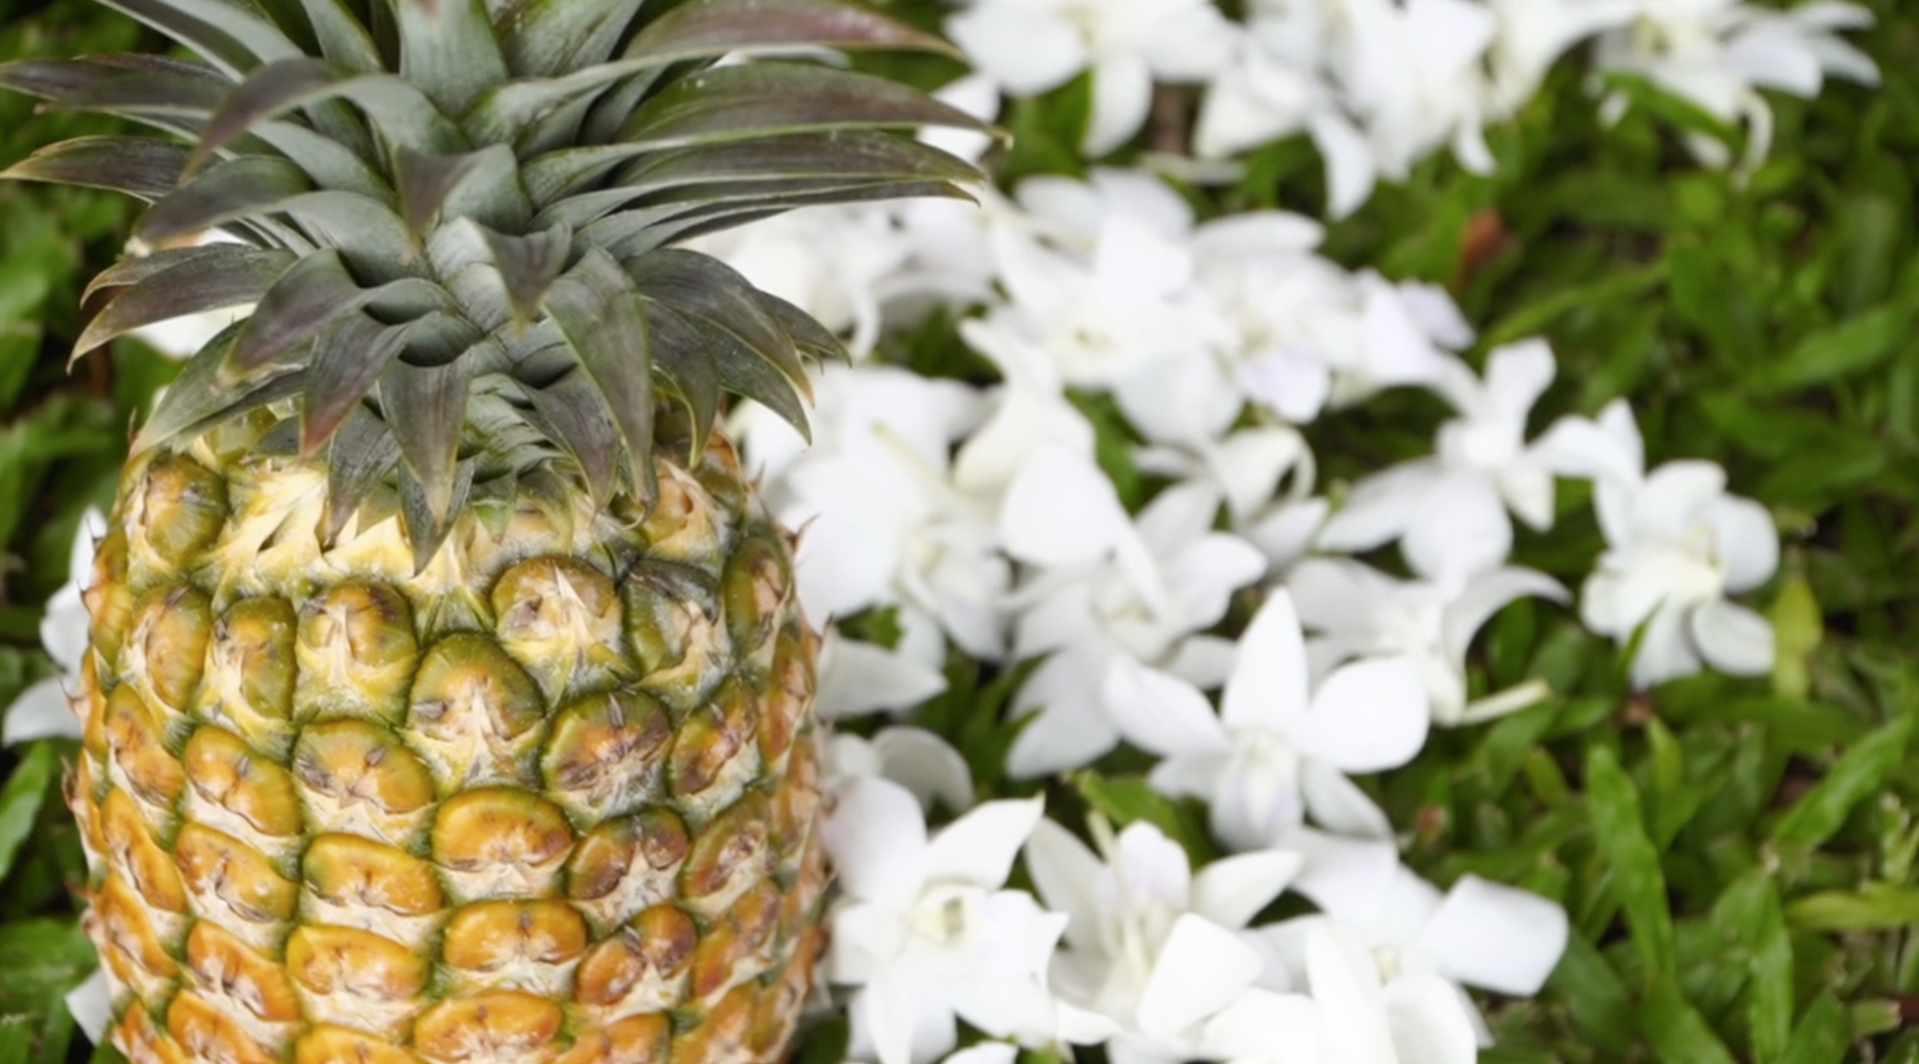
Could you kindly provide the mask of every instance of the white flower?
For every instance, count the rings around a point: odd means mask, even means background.
[[[1472,0],[1344,0],[1345,28],[1329,57],[1331,76],[1340,87],[1342,100],[1364,140],[1339,129],[1330,117],[1321,117],[1315,138],[1327,160],[1331,215],[1340,218],[1364,202],[1378,177],[1403,180],[1415,164],[1448,143],[1461,164],[1474,172],[1489,173],[1495,164],[1482,133],[1490,92],[1483,70],[1483,60],[1497,25],[1491,12]]]
[[[114,1018],[109,978],[104,967],[98,967],[83,981],[68,992],[64,999],[66,1007],[80,1029],[94,1045],[102,1044],[107,1028]]]
[[[1014,657],[1050,656],[1025,683],[1012,705],[1015,715],[1037,710],[1009,752],[1008,771],[1022,777],[1044,775],[1088,762],[1115,746],[1119,737],[1106,703],[1107,676],[1127,662],[1153,662],[1208,686],[1223,675],[1223,661],[1207,639],[1192,636],[1222,619],[1234,590],[1256,579],[1266,566],[1257,550],[1240,538],[1211,530],[1221,497],[1206,485],[1179,485],[1160,493],[1133,522],[1121,506],[1111,483],[1087,457],[1057,446],[1038,452],[1008,492],[1002,512],[1002,535],[1008,553],[1035,568],[1014,596],[1022,611],[1014,624]]]
[[[1062,1015],[1062,1033],[1068,1041],[1107,1040],[1112,1059],[1144,1064],[1216,1057],[1204,1034],[1207,1022],[1251,992],[1264,964],[1260,953],[1243,941],[1245,924],[1283,891],[1302,863],[1296,854],[1269,849],[1226,858],[1193,873],[1184,850],[1146,821],[1131,824],[1115,838],[1102,820],[1092,826],[1102,852],[1098,857],[1068,831],[1049,820],[1038,824],[1026,848],[1026,864],[1041,897],[1051,909],[1069,914],[1064,947],[1052,960],[1051,977]]]
[[[25,689],[6,710],[0,729],[0,746],[47,738],[80,738],[82,722],[70,703],[67,685],[79,677],[87,649],[89,616],[81,596],[92,576],[95,541],[107,533],[105,517],[91,506],[83,515],[71,549],[68,581],[51,596],[39,629],[43,645],[61,673],[39,681]]]
[[[1505,113],[1515,112],[1534,96],[1553,63],[1581,42],[1600,33],[1630,23],[1642,0],[1487,0],[1497,20],[1497,34],[1488,60],[1496,95]]]
[[[1770,147],[1773,114],[1759,89],[1771,89],[1808,99],[1819,94],[1827,74],[1866,84],[1878,84],[1879,74],[1872,60],[1837,36],[1838,32],[1872,25],[1873,15],[1865,6],[1833,0],[1814,0],[1784,12],[1767,11],[1736,0],[1638,0],[1637,16],[1632,24],[1601,36],[1595,55],[1599,68],[1643,76],[1663,90],[1689,102],[1727,124],[1746,124],[1748,139],[1745,167],[1763,161]],[[1706,165],[1725,166],[1732,160],[1724,143],[1697,134],[1686,137],[1690,149]],[[1605,103],[1604,113],[1610,120],[1623,113],[1628,101],[1615,93]]]
[[[959,382],[929,380],[890,366],[829,367],[816,379],[815,446],[806,450],[792,429],[762,411],[742,430],[750,462],[766,476],[765,497],[783,523],[802,530],[796,563],[800,596],[810,616],[823,619],[886,605],[898,608],[907,659],[936,671],[943,662],[946,638],[976,657],[993,658],[1001,654],[1004,622],[999,605],[1010,573],[998,553],[993,500],[974,497],[952,483],[949,457],[953,443],[980,422],[983,397]]]
[[[1093,105],[1083,145],[1088,156],[1102,156],[1120,146],[1142,127],[1149,112],[1153,81],[1196,82],[1208,79],[1223,65],[1230,42],[1231,26],[1209,0],[973,0],[967,9],[947,19],[946,31],[976,69],[995,80],[1014,96],[1029,96],[1053,89],[1090,67],[1093,72]]]
[[[1639,486],[1597,485],[1596,503],[1609,546],[1582,590],[1581,616],[1590,629],[1625,645],[1642,624],[1646,628],[1633,663],[1633,683],[1641,688],[1697,672],[1703,662],[1733,675],[1763,675],[1772,669],[1775,651],[1773,627],[1760,613],[1726,600],[1725,595],[1753,590],[1772,576],[1778,561],[1777,534],[1770,516],[1759,503],[1725,494],[1725,471],[1709,461],[1675,461],[1657,468]]]
[[[1314,129],[1316,119],[1342,120],[1332,85],[1327,84],[1320,62],[1330,45],[1329,24],[1324,7],[1316,2],[1290,4],[1280,10],[1261,8],[1250,11],[1243,30],[1237,35],[1232,59],[1211,83],[1198,116],[1194,134],[1194,152],[1205,159],[1240,153],[1280,138]]]
[[[825,751],[827,776],[841,783],[868,777],[882,777],[909,789],[926,809],[938,801],[954,812],[971,808],[974,801],[973,781],[967,765],[956,750],[933,732],[910,726],[893,726],[881,729],[871,740],[847,733],[834,734]]]
[[[1436,386],[1459,413],[1438,429],[1435,456],[1401,464],[1361,481],[1320,532],[1319,547],[1329,551],[1357,554],[1397,540],[1409,566],[1420,576],[1457,581],[1504,564],[1514,540],[1508,509],[1535,530],[1552,526],[1554,488],[1551,468],[1528,448],[1525,438],[1527,416],[1554,376],[1554,356],[1545,341],[1531,340],[1495,349],[1489,357],[1484,382],[1462,363],[1452,360]]]
[[[1633,665],[1633,684],[1640,689],[1698,672],[1704,663],[1732,675],[1761,675],[1771,670],[1775,654],[1774,633],[1765,617],[1724,597],[1753,590],[1770,579],[1778,565],[1777,531],[1766,509],[1752,500],[1727,495],[1725,470],[1706,460],[1674,461],[1644,474],[1643,444],[1628,405],[1615,400],[1595,419],[1568,417],[1553,426],[1538,445],[1563,472],[1594,478],[1594,508],[1608,545],[1581,591],[1581,616],[1587,627],[1625,647],[1644,626]]]
[[[1177,677],[1124,660],[1109,677],[1105,694],[1118,728],[1131,743],[1163,758],[1150,777],[1155,787],[1169,795],[1199,797],[1209,805],[1213,833],[1230,848],[1248,850],[1278,845],[1309,814],[1318,824],[1346,833],[1384,838],[1391,830],[1382,812],[1344,774],[1377,771],[1405,764],[1422,748],[1430,722],[1417,669],[1404,657],[1367,660],[1339,666],[1311,690],[1304,644],[1290,594],[1278,589],[1267,598],[1242,637],[1216,716],[1197,687]]]
[[[816,708],[823,718],[836,719],[882,711],[904,711],[946,690],[945,675],[937,665],[925,663],[912,654],[846,638],[840,631],[829,626],[824,634],[819,660]]]
[[[1067,917],[1044,912],[1029,893],[1002,889],[1014,859],[1041,816],[1040,800],[990,802],[977,807],[928,839],[919,804],[906,788],[872,777],[850,781],[837,793],[823,832],[843,894],[830,913],[831,946],[824,966],[830,983],[855,988],[848,1009],[853,1028],[852,1055],[884,1064],[928,1064],[956,1048],[958,1018],[994,1037],[1036,1045],[1051,1041],[1058,1023],[1044,974]]]
[[[1508,566],[1449,583],[1398,580],[1351,559],[1309,558],[1295,565],[1286,580],[1305,628],[1316,633],[1306,644],[1314,676],[1325,676],[1339,663],[1354,658],[1396,657],[1411,661],[1421,678],[1434,723],[1447,726],[1476,722],[1526,707],[1551,693],[1541,682],[1528,683],[1469,703],[1465,657],[1478,628],[1508,604],[1526,595],[1563,603],[1569,596],[1557,582],[1535,571]]]
[[[1490,1044],[1490,1035],[1462,987],[1466,985],[1517,997],[1537,994],[1563,954],[1570,927],[1563,907],[1536,894],[1466,875],[1444,894],[1400,863],[1391,843],[1335,838],[1308,830],[1288,841],[1302,850],[1307,860],[1293,887],[1320,906],[1322,914],[1289,920],[1254,932],[1273,966],[1267,981],[1282,988],[1310,982],[1314,998],[1330,1009],[1340,1006],[1323,995],[1322,971],[1316,968],[1314,939],[1335,941],[1351,963],[1347,973],[1354,981],[1343,991],[1373,1001],[1373,1009],[1419,1019],[1432,1045],[1453,1047],[1442,1059],[1472,1060],[1474,1043]],[[1367,1059],[1409,1059],[1402,1045],[1394,1055]],[[1383,1037],[1388,1024],[1370,1024]]]

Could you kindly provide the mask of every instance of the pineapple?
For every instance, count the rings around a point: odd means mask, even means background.
[[[156,251],[109,268],[86,292],[93,313],[75,357],[149,323],[219,308],[258,304],[194,355],[137,436],[87,594],[91,639],[76,703],[86,730],[69,789],[92,869],[86,924],[110,980],[113,1044],[136,1064],[713,1063],[776,1060],[792,1036],[820,946],[819,729],[811,710],[818,643],[793,595],[791,538],[771,523],[716,421],[726,394],[753,398],[804,428],[805,359],[835,355],[835,338],[800,312],[676,241],[807,204],[959,192],[972,168],[902,134],[922,124],[978,125],[907,86],[791,57],[812,48],[943,50],[942,42],[862,9],[808,0],[108,0],[199,56],[115,55],[0,65],[0,85],[157,127],[163,135],[86,137],[48,147],[5,175],[115,189],[149,202],[134,234]],[[243,243],[192,245],[211,226]]]

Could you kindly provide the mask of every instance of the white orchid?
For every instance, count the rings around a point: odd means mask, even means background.
[[[1608,545],[1581,591],[1581,616],[1588,628],[1626,647],[1644,627],[1632,665],[1632,682],[1640,689],[1698,672],[1704,664],[1733,675],[1761,675],[1771,670],[1775,654],[1774,629],[1762,615],[1725,597],[1754,590],[1771,578],[1779,563],[1778,535],[1770,515],[1758,502],[1726,494],[1726,471],[1712,462],[1681,459],[1644,473],[1643,443],[1629,407],[1616,400],[1595,419],[1569,417],[1556,424],[1540,441],[1564,470],[1594,478],[1594,508]]]
[[[1027,778],[1084,764],[1116,746],[1119,736],[1107,706],[1108,677],[1129,663],[1152,662],[1208,686],[1224,675],[1223,645],[1195,635],[1224,617],[1232,592],[1259,577],[1266,565],[1256,549],[1239,537],[1211,530],[1222,500],[1208,485],[1180,485],[1160,493],[1135,520],[1123,511],[1112,485],[1087,456],[1057,446],[1039,452],[1008,491],[1002,513],[1002,536],[1008,553],[1034,569],[1015,594],[1022,611],[1014,624],[1014,657],[1021,659],[1049,655],[1015,696],[1014,714],[1035,713],[1009,752],[1008,771]]]
[[[1330,192],[1329,213],[1343,217],[1365,201],[1377,179],[1403,180],[1417,162],[1447,144],[1462,165],[1477,173],[1489,173],[1495,163],[1482,135],[1492,92],[1482,69],[1497,28],[1493,14],[1474,0],[1343,0],[1345,27],[1329,57],[1329,67],[1358,137],[1342,133],[1315,137],[1326,157]]]
[[[1407,659],[1419,674],[1433,721],[1444,727],[1481,721],[1528,706],[1551,694],[1543,683],[1531,682],[1475,700],[1468,699],[1465,657],[1475,634],[1495,613],[1517,599],[1530,596],[1563,603],[1570,597],[1555,580],[1529,569],[1506,567],[1447,582],[1396,579],[1351,559],[1309,558],[1294,566],[1286,580],[1304,626],[1314,634],[1305,647],[1313,676],[1326,676],[1343,661],[1381,657]]]
[[[82,722],[70,704],[69,687],[78,679],[87,650],[89,615],[82,597],[92,575],[95,541],[107,533],[105,518],[97,509],[89,507],[82,517],[71,548],[67,581],[50,598],[40,625],[41,642],[59,670],[59,674],[39,681],[25,689],[5,711],[0,727],[0,746],[47,738],[80,738]]]
[[[1459,414],[1439,427],[1434,456],[1400,464],[1359,482],[1320,532],[1319,547],[1329,551],[1357,554],[1397,540],[1411,570],[1430,579],[1460,581],[1505,563],[1514,539],[1509,510],[1534,530],[1550,528],[1553,518],[1553,469],[1525,443],[1526,421],[1533,405],[1554,379],[1554,356],[1545,341],[1529,340],[1495,349],[1489,357],[1483,381],[1461,362],[1450,361],[1435,386]]]
[[[1331,20],[1324,5],[1315,2],[1254,5],[1236,38],[1232,58],[1211,82],[1199,113],[1194,134],[1194,152],[1205,159],[1240,153],[1281,138],[1317,129],[1318,122],[1329,120],[1343,123],[1333,85],[1327,83],[1321,62],[1330,44]],[[1322,155],[1331,155],[1322,143]]]
[[[1391,843],[1337,838],[1307,830],[1289,841],[1305,854],[1305,865],[1292,887],[1319,905],[1322,914],[1292,919],[1254,932],[1273,968],[1267,982],[1284,989],[1307,983],[1324,1008],[1338,1007],[1322,995],[1322,971],[1315,971],[1314,940],[1333,940],[1353,962],[1346,974],[1361,997],[1425,1026],[1430,1047],[1450,1047],[1443,1056],[1409,1058],[1472,1061],[1475,1044],[1490,1044],[1490,1034],[1462,986],[1518,996],[1537,994],[1563,954],[1570,926],[1563,907],[1536,894],[1466,875],[1444,893],[1402,865]],[[1362,1024],[1353,1016],[1346,1027],[1360,1031],[1369,1026],[1381,1037],[1399,1022]],[[1409,1059],[1403,1047],[1394,1055],[1367,1059]]]
[[[1263,956],[1244,940],[1246,923],[1282,892],[1301,866],[1299,855],[1274,849],[1227,857],[1193,873],[1185,851],[1150,822],[1133,822],[1115,837],[1103,820],[1093,822],[1098,856],[1060,825],[1042,820],[1026,846],[1026,864],[1041,898],[1054,910],[1067,914],[1066,946],[1055,955],[1049,972],[1062,1015],[1062,1033],[1067,1041],[1105,1041],[1109,1057],[1124,1064],[1166,1064],[1219,1056],[1205,1034],[1208,1022],[1246,997],[1263,971]]]
[[[1334,831],[1383,838],[1391,832],[1385,815],[1345,774],[1377,771],[1406,764],[1425,744],[1429,720],[1419,674],[1404,657],[1351,662],[1332,671],[1314,689],[1310,683],[1304,640],[1290,595],[1282,589],[1271,593],[1242,636],[1216,715],[1197,686],[1170,674],[1124,660],[1110,674],[1104,694],[1114,721],[1130,743],[1163,758],[1149,777],[1156,788],[1169,795],[1198,797],[1209,805],[1213,834],[1236,851],[1277,846],[1308,817]]]
[[[766,475],[765,495],[775,514],[789,526],[803,529],[796,564],[800,596],[810,616],[823,619],[888,605],[898,609],[906,661],[936,672],[942,664],[948,638],[976,657],[991,659],[1001,654],[1004,622],[1000,605],[1010,573],[998,553],[993,500],[976,498],[953,484],[950,455],[953,444],[981,421],[985,399],[959,382],[929,380],[890,366],[829,367],[816,380],[815,445],[807,450],[790,427],[760,410],[743,430],[748,459]],[[881,665],[870,650],[855,664]],[[881,707],[852,705],[841,711]]]
[[[1082,146],[1088,156],[1097,157],[1113,151],[1141,129],[1150,110],[1153,81],[1198,82],[1208,79],[1222,65],[1230,44],[1230,24],[1209,0],[972,0],[965,10],[947,19],[946,31],[976,69],[995,80],[1012,96],[1030,96],[1055,88],[1088,68],[1092,69],[1093,108]]]
[[[851,988],[852,1056],[885,1064],[929,1064],[956,1048],[958,1019],[994,1037],[1040,1046],[1053,1039],[1058,1021],[1044,975],[1068,918],[1045,912],[1028,893],[1003,888],[1016,855],[1042,816],[1039,799],[981,804],[929,838],[918,801],[904,786],[869,776],[851,781],[838,790],[823,830],[843,894],[830,913],[831,946],[824,965],[828,982]]]
[[[880,730],[870,739],[842,732],[833,735],[825,750],[825,769],[837,785],[868,777],[880,777],[903,786],[917,797],[923,809],[938,803],[955,812],[970,809],[975,801],[972,775],[961,755],[941,737],[927,730],[910,726],[889,726]]]
[[[1745,125],[1747,137],[1746,167],[1756,166],[1769,152],[1773,121],[1771,109],[1759,89],[1771,89],[1804,98],[1816,97],[1828,75],[1875,86],[1880,75],[1873,61],[1838,36],[1840,32],[1871,26],[1874,15],[1862,5],[1831,0],[1815,0],[1778,13],[1735,0],[1637,0],[1634,21],[1601,36],[1595,53],[1599,69],[1638,75],[1729,125]],[[1732,162],[1727,147],[1714,138],[1695,134],[1686,137],[1693,154],[1707,165],[1724,166]],[[1629,104],[1621,93],[1606,98],[1603,114],[1615,120]]]
[[[1504,113],[1516,112],[1537,92],[1551,66],[1567,52],[1600,33],[1627,25],[1640,7],[1641,0],[1488,0],[1497,22],[1497,33],[1488,60],[1495,94]]]

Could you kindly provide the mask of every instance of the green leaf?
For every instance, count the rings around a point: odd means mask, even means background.
[[[295,257],[284,251],[256,249],[227,245],[225,252],[183,257],[176,264],[126,285],[107,303],[76,340],[71,357],[76,359],[122,335],[148,325],[184,316],[257,302],[288,269]]]
[[[1587,802],[1595,843],[1608,865],[1620,892],[1633,939],[1647,973],[1672,972],[1676,966],[1676,946],[1665,877],[1657,850],[1648,834],[1637,789],[1609,746],[1595,745],[1588,752],[1586,763]]]
[[[399,447],[390,430],[363,404],[354,404],[329,439],[327,446],[328,491],[319,531],[322,543],[333,545],[349,520],[380,482],[400,461]]]
[[[1757,873],[1764,878],[1763,893],[1757,915],[1746,928],[1754,943],[1747,1003],[1748,1025],[1755,1057],[1760,1060],[1774,1060],[1784,1051],[1791,1032],[1791,1021],[1794,1008],[1794,953],[1777,889],[1763,871]]]
[[[251,156],[220,161],[153,205],[136,224],[136,235],[149,244],[160,245],[179,237],[189,236],[229,221],[277,209],[288,200],[311,190],[312,184],[303,170],[286,160]]]
[[[322,333],[314,345],[301,411],[302,424],[301,453],[311,456],[332,436],[356,405],[368,394],[392,360],[398,357],[405,345],[412,323],[395,326],[386,325],[355,309],[341,316]]]
[[[457,152],[468,147],[464,135],[414,83],[391,74],[364,74],[335,67],[323,60],[303,56],[272,63],[252,71],[243,83],[233,89],[210,117],[188,167],[195,170],[216,152],[257,124],[299,108],[337,99],[350,100],[369,116],[392,145],[427,154]]]
[[[872,75],[792,63],[761,62],[706,70],[676,83],[639,107],[621,130],[620,140],[659,149],[728,142],[774,135],[845,129],[907,129],[925,126],[942,126],[986,133],[988,127],[971,116],[905,85]]]
[[[650,503],[653,412],[651,339],[638,288],[615,260],[603,250],[594,248],[572,269],[555,281],[546,294],[545,306],[601,396],[610,417],[617,427],[635,495]]]
[[[1898,353],[1914,353],[1913,323],[1914,311],[1911,299],[1903,299],[1871,309],[1807,336],[1785,354],[1762,362],[1747,379],[1757,394],[1775,394],[1821,386],[1876,369]]]
[[[516,78],[542,78],[589,70],[610,58],[645,0],[606,0],[594,3],[581,3],[576,0],[510,0],[495,19],[496,25],[514,28],[500,37],[507,65]]]
[[[1775,1058],[1779,1064],[1839,1064],[1846,1059],[1853,1035],[1847,1011],[1829,989],[1815,998],[1797,1027],[1793,1030],[1791,1040],[1784,1052]]]
[[[96,964],[95,950],[76,922],[29,918],[0,925],[0,1012],[33,1007],[44,1003],[49,990],[63,992],[80,982]]]
[[[188,149],[179,143],[152,138],[124,136],[92,136],[63,141],[38,150],[33,155],[0,172],[0,178],[47,182],[97,188],[124,193],[151,202],[174,191],[185,171]]]
[[[361,21],[348,8],[342,0],[301,0],[301,5],[315,34],[324,58],[349,69],[361,72],[376,72],[384,69],[377,46]]]
[[[278,29],[251,9],[226,0],[101,0],[105,4],[159,30],[218,65],[232,75],[267,62],[299,56],[301,50]]]
[[[1600,951],[1578,934],[1570,937],[1564,954],[1550,976],[1549,983],[1565,1000],[1575,1027],[1584,1037],[1616,1058],[1626,1054],[1637,1025],[1632,1003],[1625,984]]]
[[[446,114],[461,115],[488,90],[507,80],[508,71],[483,0],[404,0],[393,5],[397,17],[401,69],[407,82],[424,90]]]
[[[457,359],[435,366],[413,366],[402,360],[388,362],[379,379],[380,404],[405,466],[420,487],[424,505],[435,529],[447,526],[456,488],[456,467],[466,412],[472,368],[470,359]]]
[[[1914,717],[1902,716],[1852,745],[1830,767],[1819,782],[1794,805],[1774,827],[1770,836],[1778,841],[1816,846],[1838,831],[1856,804],[1880,792],[1888,776],[1902,764],[1914,729]]]
[[[1644,1032],[1659,1061],[1687,1064],[1737,1064],[1737,1060],[1703,1017],[1685,998],[1670,970],[1662,969],[1653,971],[1641,1012]]]
[[[604,397],[585,369],[576,366],[542,387],[525,384],[523,390],[534,408],[528,415],[548,438],[564,450],[578,465],[582,479],[597,507],[604,506],[616,487],[616,479],[620,474],[617,447],[619,430],[610,417]]]
[[[636,289],[649,301],[671,306],[692,324],[705,330],[722,332],[779,371],[803,395],[811,399],[811,382],[789,335],[764,308],[751,281],[721,261],[701,253],[675,249],[664,249],[621,262]]]
[[[1136,777],[1109,779],[1091,770],[1083,770],[1071,774],[1069,778],[1075,790],[1093,810],[1105,816],[1120,828],[1137,821],[1150,822],[1183,847],[1196,865],[1206,862],[1218,854],[1205,825],[1192,815],[1191,810],[1172,801],[1153,789],[1146,779]]]
[[[29,835],[53,780],[58,772],[58,757],[55,743],[42,741],[31,745],[24,758],[8,778],[4,789],[0,791],[0,880],[4,880],[11,870],[22,845]]]
[[[1792,926],[1806,930],[1827,931],[1855,931],[1896,928],[1919,924],[1919,888],[1881,883],[1866,883],[1855,891],[1823,891],[1797,899],[1787,906],[1785,916]]]
[[[407,224],[415,233],[425,232],[437,218],[462,218],[493,229],[512,231],[524,230],[533,212],[521,181],[520,165],[509,146],[496,144],[469,153],[429,156],[403,151],[398,158],[400,197]]]
[[[573,245],[571,229],[563,225],[556,225],[539,231],[520,235],[509,235],[482,228],[481,235],[500,274],[516,318],[523,323],[537,320],[543,298],[553,282],[566,269]]]
[[[709,361],[721,389],[760,403],[794,427],[801,437],[810,441],[810,427],[805,408],[793,383],[775,367],[739,341],[731,332],[711,327],[667,304],[647,299],[644,305],[655,349],[672,349],[669,360],[678,364],[681,359],[705,358]]]

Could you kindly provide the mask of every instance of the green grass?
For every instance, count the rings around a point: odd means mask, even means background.
[[[1754,598],[1780,628],[1781,663],[1769,682],[1702,676],[1632,695],[1616,652],[1556,607],[1523,603],[1503,613],[1482,638],[1474,676],[1480,691],[1542,675],[1560,697],[1491,725],[1438,734],[1418,763],[1376,781],[1394,823],[1415,826],[1407,861],[1442,884],[1473,871],[1561,899],[1576,929],[1567,957],[1537,1000],[1492,1006],[1497,1062],[1666,1061],[1675,1064],[1919,1061],[1919,1031],[1904,1026],[1919,1004],[1919,763],[1912,751],[1919,713],[1919,253],[1919,22],[1895,0],[1877,0],[1881,26],[1860,39],[1887,77],[1878,91],[1837,84],[1815,103],[1775,99],[1779,129],[1771,161],[1745,181],[1696,169],[1679,150],[1671,120],[1639,110],[1604,130],[1575,70],[1562,69],[1517,123],[1493,133],[1500,173],[1483,179],[1435,161],[1331,231],[1329,250],[1343,262],[1448,284],[1489,343],[1543,333],[1561,357],[1561,377],[1537,409],[1543,420],[1629,395],[1648,439],[1649,460],[1706,456],[1728,467],[1733,489],[1769,506],[1786,540],[1780,575]],[[128,424],[171,368],[132,342],[66,373],[84,277],[114,257],[131,212],[108,196],[0,184],[0,704],[50,668],[36,642],[41,603],[61,581],[79,511],[109,499]],[[87,1059],[58,998],[91,964],[73,912],[85,870],[58,788],[72,748],[42,744],[0,754],[0,1063]],[[1439,413],[1428,401],[1394,396],[1318,435],[1329,477],[1352,477],[1422,448]],[[71,0],[44,5],[0,2],[0,56],[125,49],[137,36],[123,21]],[[1321,196],[1317,159],[1292,144],[1262,153],[1245,182],[1207,202],[1211,210],[1280,205],[1315,211]],[[1083,84],[1017,110],[1013,172],[1075,165],[1055,134],[1070,129]],[[1589,516],[1522,539],[1517,557],[1576,584],[1601,543]],[[1082,798],[1118,820],[1147,815],[1188,831],[1195,821],[1121,778],[1075,777]],[[0,95],[0,166],[82,125]],[[1006,739],[955,705],[935,705],[973,756]]]

